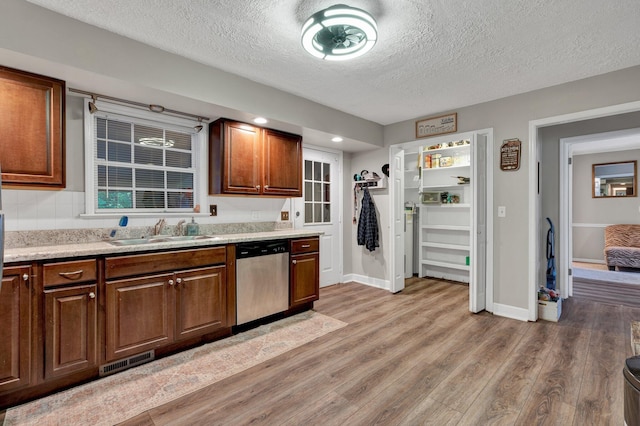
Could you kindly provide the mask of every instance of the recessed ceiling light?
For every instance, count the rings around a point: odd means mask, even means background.
[[[261,117],[257,117],[252,121],[257,124],[265,124],[269,121],[265,118]]]
[[[332,142],[336,142],[336,143],[344,141],[342,140],[344,139],[338,136],[331,138]]]

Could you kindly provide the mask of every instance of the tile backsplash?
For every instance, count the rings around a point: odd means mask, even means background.
[[[80,216],[85,213],[85,193],[81,191],[58,191],[2,189],[2,199],[6,222],[6,231],[58,230],[65,229],[117,228],[118,217]],[[217,197],[209,197],[207,204],[217,204],[218,215],[214,217],[204,215],[196,216],[196,223],[205,224],[280,222],[280,210],[290,210],[291,199],[282,198]],[[130,216],[129,226],[152,226],[163,213],[151,216],[141,217]],[[191,216],[188,212],[183,215],[167,215],[167,225],[175,224],[182,219],[190,220]],[[208,211],[208,206],[203,206],[201,211]]]

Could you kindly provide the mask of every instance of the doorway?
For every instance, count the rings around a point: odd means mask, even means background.
[[[465,271],[469,285],[469,311],[493,310],[493,286],[487,284],[493,282],[493,225],[491,212],[492,208],[493,129],[453,134],[394,145],[390,147],[390,204],[391,230],[392,234],[391,291],[398,292],[404,288],[405,270],[405,228],[406,224],[405,203],[406,187],[414,185],[413,170],[405,168],[406,152],[420,151],[423,147],[458,141],[469,141],[471,146],[468,173],[470,178],[470,182],[464,196],[468,200],[456,205],[455,197],[452,204],[445,206],[438,214],[459,218],[460,224],[453,223],[446,225],[446,230],[455,232],[466,231],[467,240],[463,242],[435,242],[423,236],[429,229],[442,230],[443,226],[425,224],[420,231],[418,254],[427,247],[434,247],[456,253],[456,258],[463,259],[461,265],[447,259],[443,262],[431,259],[424,259],[422,264],[446,268],[458,271]],[[447,176],[455,170],[442,168]],[[464,258],[471,259],[469,266],[465,267]],[[417,275],[424,276],[421,270]],[[456,161],[451,158],[446,161]]]
[[[528,252],[532,254],[528,258],[528,321],[536,321],[538,317],[537,300],[538,283],[545,281],[541,278],[541,265],[544,251],[541,246],[541,229],[542,219],[541,210],[539,157],[537,155],[540,150],[540,141],[539,130],[546,127],[564,124],[580,122],[640,111],[640,101],[628,103],[550,117],[529,122],[529,148],[528,152],[529,162],[529,183],[528,192],[529,196],[528,203],[529,207],[528,230]],[[568,280],[568,268],[565,267],[569,259],[567,251],[568,237],[564,230],[560,230],[558,243],[564,257],[558,259],[563,266],[558,277],[560,283],[564,274],[567,274],[565,279]]]
[[[587,262],[603,263],[602,256],[603,246],[589,252],[596,254],[582,254],[590,251],[582,249],[583,253],[574,254],[574,228],[578,230],[577,240],[582,241],[594,241],[594,245],[600,246],[604,228],[608,224],[619,223],[619,219],[626,222],[620,215],[620,208],[631,210],[629,220],[633,221],[637,213],[635,206],[637,198],[628,200],[623,204],[616,202],[617,209],[614,210],[614,219],[610,218],[611,200],[595,200],[595,203],[588,203],[592,199],[585,190],[591,188],[591,164],[607,158],[624,159],[635,150],[640,149],[640,129],[632,129],[564,138],[560,139],[560,258],[560,268],[559,281],[561,297],[573,297],[573,261],[576,257]],[[589,219],[574,223],[573,206],[580,205],[578,210],[587,210]],[[576,166],[579,180],[575,183]],[[587,197],[586,201],[575,197]],[[574,190],[577,183],[578,195]]]
[[[323,287],[342,282],[342,228],[341,209],[343,196],[340,183],[342,179],[342,152],[323,150],[319,148],[303,147],[303,197],[293,199],[294,226],[297,230],[306,228],[314,231],[323,232],[320,236],[320,286]]]

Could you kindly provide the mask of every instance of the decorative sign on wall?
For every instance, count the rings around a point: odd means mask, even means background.
[[[520,165],[521,149],[521,141],[518,139],[507,139],[509,140],[504,140],[500,150],[500,169],[503,171],[515,171],[519,170]]]
[[[416,138],[421,138],[456,132],[457,130],[457,113],[454,113],[441,116],[428,118],[416,121]]]

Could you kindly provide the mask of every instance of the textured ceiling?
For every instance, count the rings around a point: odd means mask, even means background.
[[[640,64],[640,4],[635,0],[455,0],[355,0],[344,3],[368,10],[378,22],[379,42],[369,54],[347,62],[325,62],[312,57],[302,49],[299,38],[302,24],[313,13],[341,1],[311,0],[188,0],[28,0],[35,4],[127,37],[384,125],[525,92]]]

